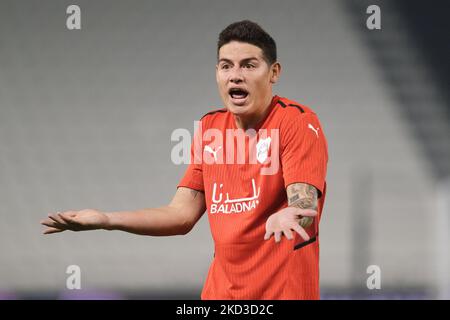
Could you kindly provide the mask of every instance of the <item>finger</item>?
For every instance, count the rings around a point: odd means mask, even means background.
[[[313,217],[301,217],[303,218],[299,219],[298,223],[304,228],[308,228],[313,223],[314,219]]]
[[[46,229],[43,233],[43,234],[47,234],[58,233],[64,231],[63,229],[53,228],[54,227],[50,227]]]
[[[280,231],[276,231],[274,237],[275,235],[275,242],[277,243],[281,241],[281,233]]]
[[[62,228],[67,228],[67,223],[66,223],[60,219],[62,222],[61,224],[58,220],[48,217],[50,218],[43,222],[48,222],[45,224],[45,223],[43,224],[49,226],[54,227],[56,227],[61,229]]]
[[[296,223],[292,224],[291,228],[297,232],[305,241],[308,241],[310,238],[306,231],[305,231],[299,224]]]
[[[264,236],[264,240],[266,240],[270,239],[271,236],[273,232],[269,231],[267,231]]]
[[[61,219],[58,215],[59,213],[55,214],[49,214],[48,217],[54,221],[60,224],[65,224],[64,220]]]
[[[284,228],[283,233],[286,237],[287,239],[292,240],[293,238],[293,234],[291,230],[289,229],[285,229]]]
[[[72,218],[60,213],[58,215],[65,223],[66,224],[71,224],[76,223]]]
[[[62,225],[52,220],[43,220],[45,221],[41,221],[41,224],[48,227],[53,227],[60,228]]]
[[[54,223],[54,221],[48,218],[44,219],[39,222],[40,224],[49,223]]]
[[[44,219],[40,221],[40,224],[47,226],[54,227],[52,226],[57,227],[62,226],[62,224],[58,221],[54,219],[51,218],[49,214],[48,218]]]

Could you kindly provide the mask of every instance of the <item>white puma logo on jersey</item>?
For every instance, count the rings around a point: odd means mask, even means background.
[[[320,128],[316,128],[318,129],[314,128],[309,122],[308,127],[309,128],[314,131],[317,137],[318,137],[318,132]]]
[[[223,146],[219,146],[215,151],[208,145],[206,146],[205,146],[204,150],[212,154],[213,154],[213,156],[215,160],[216,162],[217,160],[217,153],[222,147]]]

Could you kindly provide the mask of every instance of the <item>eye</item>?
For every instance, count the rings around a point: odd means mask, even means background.
[[[249,63],[247,64],[246,65],[245,63],[244,68],[251,69],[256,67],[252,64],[250,63]]]
[[[222,64],[220,68],[222,69],[226,69],[225,70],[230,68],[229,64]]]

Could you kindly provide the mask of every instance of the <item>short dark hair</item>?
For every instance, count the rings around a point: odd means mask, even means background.
[[[263,57],[269,65],[273,64],[277,59],[277,55],[276,44],[273,38],[256,23],[248,20],[245,20],[236,22],[229,25],[220,32],[217,47],[217,57],[219,57],[219,51],[222,46],[232,41],[245,42],[259,47],[263,52]]]

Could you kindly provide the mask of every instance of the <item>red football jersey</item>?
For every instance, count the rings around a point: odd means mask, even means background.
[[[317,116],[310,108],[285,98],[273,96],[268,114],[253,131],[240,136],[233,114],[225,109],[210,112],[202,118],[191,151],[191,162],[178,186],[202,191],[205,195],[209,223],[215,246],[215,254],[201,295],[201,299],[319,299],[319,223],[326,195],[326,176],[328,157],[327,142]],[[264,240],[265,224],[268,217],[288,205],[286,187],[293,183],[305,183],[315,186],[319,192],[318,215],[311,226],[306,229],[311,239],[305,242],[296,232],[293,241],[283,237],[280,243],[275,243],[274,238]]]

